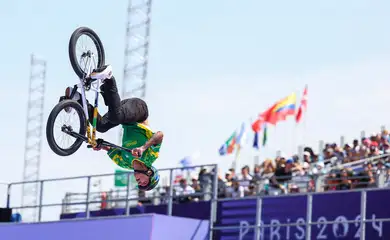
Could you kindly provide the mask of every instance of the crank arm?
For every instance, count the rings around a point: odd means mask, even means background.
[[[80,134],[73,131],[71,130],[73,129],[69,129],[69,127],[64,125],[61,129],[62,131],[71,136],[77,138],[81,139],[86,142],[88,142],[88,138],[85,136]]]

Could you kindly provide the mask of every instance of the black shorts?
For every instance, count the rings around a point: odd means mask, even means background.
[[[105,132],[112,128],[121,124],[134,123],[141,123],[147,120],[149,115],[148,107],[145,101],[139,98],[132,98],[121,100],[117,89],[116,82],[114,77],[110,78],[111,79],[106,79],[101,87],[102,95],[104,99],[105,105],[108,106],[108,112],[102,116],[98,113],[97,120],[96,130],[99,132]],[[93,106],[88,103],[89,120],[92,124],[93,118]]]

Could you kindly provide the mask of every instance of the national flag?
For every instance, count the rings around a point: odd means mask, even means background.
[[[220,148],[219,150],[219,154],[222,155],[231,154],[234,150],[234,148],[236,144],[236,132],[234,132],[228,139]]]
[[[182,167],[191,167],[189,166],[193,165],[193,161],[199,157],[199,152],[196,152],[190,156],[187,156],[180,160],[179,163],[180,163]],[[195,168],[188,168],[188,170],[192,170]]]
[[[179,163],[183,166],[181,167],[187,167],[192,165],[191,157],[189,156],[184,157],[182,160],[181,159]]]
[[[241,125],[241,127],[239,133],[236,135],[235,140],[235,144],[240,147],[241,147],[245,144],[242,144],[245,142],[246,134],[246,124],[243,122]]]
[[[307,108],[308,86],[306,85],[303,92],[302,98],[300,104],[300,106],[296,115],[296,120],[297,124],[301,119],[303,114],[303,112],[305,112]]]
[[[275,125],[277,122],[285,120],[289,115],[293,115],[295,114],[296,102],[296,95],[297,94],[293,93],[288,96],[275,103],[272,107],[265,112],[264,111],[263,115],[265,122]]]
[[[114,185],[117,187],[124,187],[128,185],[128,175],[129,171],[119,170],[121,169],[117,169],[115,170],[114,181]]]
[[[251,126],[253,131],[256,133],[260,132],[261,130],[261,126],[263,125],[264,121],[264,116],[263,118],[264,113],[260,114],[259,114],[258,118],[253,122]]]
[[[267,128],[266,124],[264,124],[263,137],[262,145],[265,146],[267,141]]]
[[[259,149],[258,142],[258,132],[255,132],[254,136],[253,147],[254,148]]]

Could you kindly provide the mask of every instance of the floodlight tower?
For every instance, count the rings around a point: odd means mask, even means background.
[[[126,36],[124,54],[123,87],[122,98],[135,97],[144,98],[145,96],[148,61],[149,45],[151,14],[151,8],[152,0],[130,0],[127,11]]]
[[[129,0],[127,11],[127,16],[125,40],[124,57],[123,79],[122,86],[122,99],[132,97],[137,97],[143,99],[145,98],[146,85],[146,81],[148,66],[149,42],[150,36],[151,10],[152,0]],[[120,131],[119,137],[121,142],[122,131]]]
[[[36,58],[32,53],[31,57],[29,91],[27,111],[24,160],[23,181],[35,181],[39,179],[40,170],[41,148],[43,125],[44,103],[46,72],[46,61]],[[29,183],[27,184],[23,184],[22,189],[22,206],[33,206],[37,205],[38,193],[39,187],[38,183]],[[36,220],[36,209],[30,209],[23,209],[23,219],[34,221]]]

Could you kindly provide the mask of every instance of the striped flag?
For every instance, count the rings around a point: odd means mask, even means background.
[[[237,146],[242,147],[244,145],[246,137],[246,124],[243,122],[241,125],[241,126],[240,130],[236,136],[235,143]]]
[[[234,150],[234,148],[236,144],[236,132],[234,132],[228,139],[219,149],[219,154],[222,155],[231,154]]]
[[[296,121],[298,124],[301,119],[304,111],[305,112],[307,108],[307,100],[308,90],[308,86],[306,85],[304,89],[304,90],[301,101],[300,106],[296,115]]]

